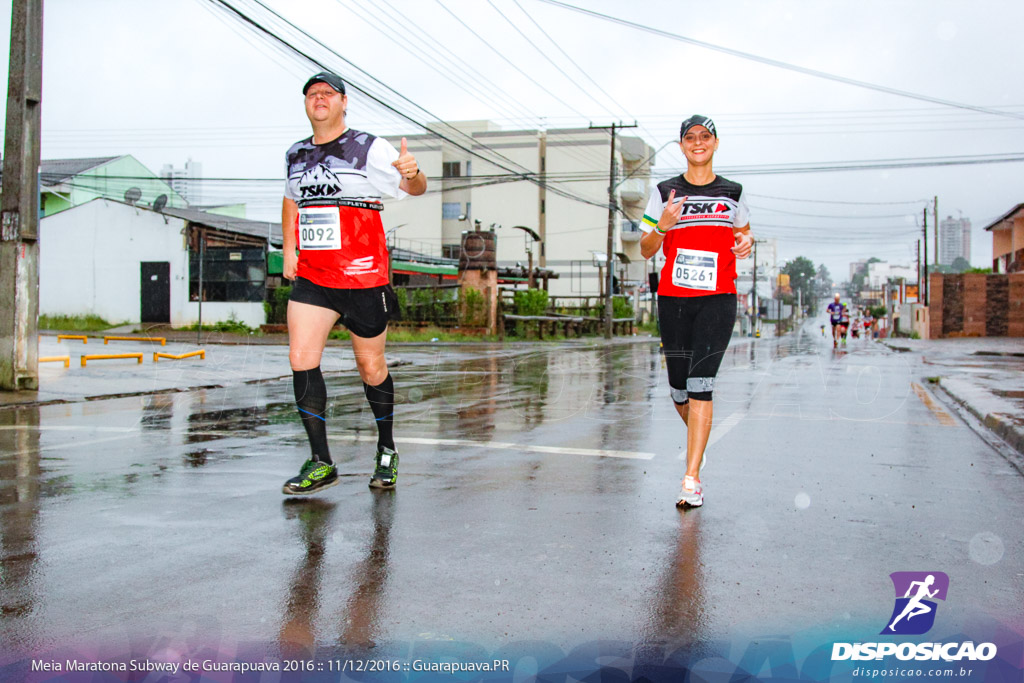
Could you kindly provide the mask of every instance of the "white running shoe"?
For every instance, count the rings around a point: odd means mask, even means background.
[[[689,506],[690,507],[698,507],[703,505],[703,494],[702,485],[699,479],[696,479],[690,476],[685,476],[683,480],[679,496],[676,505],[679,507]]]

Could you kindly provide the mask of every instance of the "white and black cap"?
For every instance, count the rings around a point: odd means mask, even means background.
[[[680,140],[684,137],[689,129],[695,126],[704,126],[714,137],[718,137],[715,125],[710,117],[694,114],[682,122],[680,133]]]
[[[345,86],[340,76],[330,72],[322,71],[311,77],[304,85],[302,91],[304,96],[311,86],[317,82],[321,82],[328,85],[337,92],[344,95],[346,92]]]

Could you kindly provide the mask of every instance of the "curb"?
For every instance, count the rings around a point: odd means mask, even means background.
[[[952,399],[962,406],[970,413],[980,420],[986,427],[997,435],[1020,454],[1024,456],[1024,428],[1015,424],[1011,416],[1000,413],[986,413],[968,400],[951,390],[944,378],[940,377],[937,385]]]

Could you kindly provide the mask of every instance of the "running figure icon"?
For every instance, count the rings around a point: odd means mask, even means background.
[[[934,598],[939,591],[938,587],[933,591],[928,590],[935,583],[935,576],[931,573],[922,581],[915,581],[911,583],[906,593],[903,597],[910,599],[900,614],[892,621],[887,630],[895,632],[895,627],[898,622],[906,616],[907,622],[914,617],[931,612],[933,608],[921,601],[925,598]],[[911,596],[911,592],[915,591],[915,587],[917,587],[915,595]]]

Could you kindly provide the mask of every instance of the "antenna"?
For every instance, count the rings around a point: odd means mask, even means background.
[[[142,192],[140,188],[136,187],[132,187],[125,191],[124,198],[126,203],[134,206],[139,200],[142,196]]]
[[[152,206],[152,210],[157,212],[161,212],[166,206],[168,202],[168,195],[164,194],[161,194],[153,201]]]

